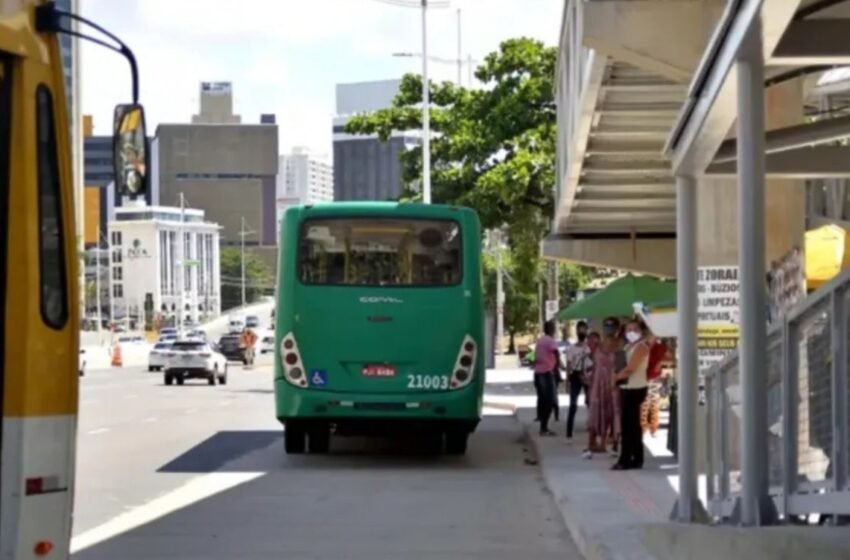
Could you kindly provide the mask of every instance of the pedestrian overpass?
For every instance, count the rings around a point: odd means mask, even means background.
[[[824,72],[850,63],[850,1],[832,0],[566,0],[564,9],[557,71],[558,153],[555,218],[542,247],[543,257],[678,278],[680,395],[680,500],[674,515],[683,522],[702,518],[696,492],[696,440],[706,445],[710,468],[711,514],[750,526],[810,513],[850,515],[848,415],[848,313],[850,276],[842,275],[772,326],[768,334],[766,320],[766,264],[801,244],[806,225],[847,222],[850,151],[844,142],[850,135],[847,95],[839,80],[823,85]],[[699,266],[738,266],[740,311],[740,350],[709,373],[709,406],[697,412],[697,278]],[[807,474],[812,456],[828,463],[813,481]],[[801,445],[803,435],[820,445]],[[708,412],[705,426],[696,422]]]

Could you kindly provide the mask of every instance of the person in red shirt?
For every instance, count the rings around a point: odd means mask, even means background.
[[[548,429],[548,423],[556,402],[556,377],[563,368],[561,363],[559,349],[554,337],[557,328],[553,321],[547,321],[544,326],[544,334],[537,342],[535,348],[534,383],[537,395],[537,413],[540,424],[540,436],[552,436],[556,434]]]

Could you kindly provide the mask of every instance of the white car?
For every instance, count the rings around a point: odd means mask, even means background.
[[[118,344],[142,344],[146,341],[142,336],[134,335],[127,335],[118,337]]]
[[[265,333],[261,339],[259,345],[261,354],[274,353],[275,347],[275,335],[273,331],[268,331],[270,332]]]
[[[86,362],[85,357],[85,353],[86,353],[85,349],[81,348],[79,354],[78,369],[79,367],[79,376],[81,377],[85,375]]]
[[[167,356],[172,346],[173,341],[163,341],[161,340],[155,344],[149,354],[149,363],[148,367],[149,371],[160,371],[166,366]]]
[[[244,330],[245,326],[245,322],[240,319],[231,319],[228,324],[228,333],[240,333]]]
[[[165,385],[171,385],[176,381],[178,385],[182,385],[186,379],[206,379],[210,385],[227,383],[227,360],[212,344],[200,341],[180,340],[173,343],[167,355],[164,376]]]

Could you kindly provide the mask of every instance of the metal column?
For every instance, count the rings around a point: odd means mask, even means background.
[[[737,150],[738,162],[739,299],[741,312],[739,362],[742,391],[742,426],[741,449],[742,490],[738,510],[741,524],[749,526],[769,524],[776,519],[775,508],[768,494],[767,396],[766,391],[767,309],[765,257],[765,145],[764,59],[760,18],[756,18],[742,42],[737,62],[738,88]]]
[[[700,501],[697,488],[696,445],[697,434],[696,421],[698,398],[698,357],[697,353],[698,301],[697,252],[698,248],[697,231],[697,204],[696,181],[693,176],[676,176],[677,196],[677,221],[676,234],[678,334],[678,435],[677,440],[679,471],[679,497],[671,515],[673,519],[682,522],[707,521],[707,515]]]

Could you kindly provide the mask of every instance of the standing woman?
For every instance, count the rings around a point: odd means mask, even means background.
[[[645,330],[642,324],[635,320],[630,320],[625,327],[627,365],[615,375],[615,382],[620,386],[621,398],[621,429],[622,439],[619,459],[612,469],[616,470],[642,469],[644,460],[641,424],[641,407],[647,395],[647,369],[649,358],[649,348],[645,338]]]
[[[607,449],[606,442],[614,421],[614,404],[615,396],[612,390],[614,371],[614,359],[617,343],[613,337],[607,335],[602,341],[597,333],[591,333],[589,341],[591,352],[592,372],[589,376],[590,392],[590,402],[588,418],[588,445],[582,455],[587,459],[591,459],[594,453],[605,453]]]

